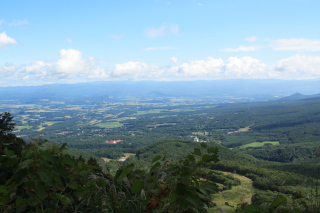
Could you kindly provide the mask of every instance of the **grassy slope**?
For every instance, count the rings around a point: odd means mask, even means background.
[[[251,199],[254,193],[254,189],[252,185],[252,180],[244,176],[239,175],[228,172],[224,172],[224,174],[228,174],[232,175],[236,178],[237,178],[241,181],[241,185],[235,186],[233,186],[231,190],[226,190],[214,195],[213,194],[214,200],[213,202],[217,204],[218,205],[214,208],[210,209],[209,212],[215,212],[214,210],[218,208],[222,209],[226,212],[234,212],[235,208],[240,204],[247,202],[247,203],[251,203]]]

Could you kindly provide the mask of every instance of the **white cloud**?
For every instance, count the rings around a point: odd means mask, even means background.
[[[175,24],[168,25],[166,24],[156,28],[150,28],[146,29],[144,33],[147,38],[154,38],[162,36],[171,36],[169,35],[179,36],[180,34],[179,30],[179,26]]]
[[[181,65],[177,66],[177,75],[181,76],[190,77],[215,77],[221,73],[223,65],[223,60],[221,59],[216,59],[208,56],[207,60],[198,60],[182,63]]]
[[[258,39],[257,38],[256,36],[253,36],[245,38],[245,40],[250,42],[254,42]]]
[[[169,50],[174,48],[171,47],[150,47],[142,49],[145,51],[156,50]]]
[[[204,5],[200,2],[199,1],[198,6],[202,6]]]
[[[276,78],[293,79],[306,79],[319,78],[320,76],[320,56],[315,56],[299,55],[299,54],[294,56],[277,61],[275,65],[273,65],[272,69],[273,71],[271,72],[272,76]]]
[[[33,73],[31,72],[36,72],[44,70],[44,69],[52,67],[52,65],[48,63],[42,61],[38,61],[34,64],[29,66],[26,66],[25,70],[27,71],[25,72]]]
[[[0,79],[4,79],[12,77],[14,74],[15,69],[16,71],[16,66],[14,65],[9,65],[7,64],[1,68],[0,69]]]
[[[97,68],[92,70],[91,70],[88,76],[89,79],[100,80],[102,79],[106,79],[110,77],[110,74],[104,69],[100,67]]]
[[[257,59],[250,57],[244,57],[240,58],[236,57],[230,57],[228,60],[227,64],[225,66],[225,77],[232,78],[260,78],[264,78],[266,74],[266,65]]]
[[[225,79],[250,78],[258,78],[262,76],[265,77],[265,69],[266,65],[258,60],[250,57],[241,57],[243,58],[231,57],[229,58],[226,63],[221,59],[211,58],[213,57],[209,57],[205,60],[197,60],[183,63],[179,65],[174,65],[169,67],[162,71],[163,77],[167,77],[167,79],[186,80],[202,80]]]
[[[81,51],[73,49],[61,49],[59,53],[60,57],[56,64],[56,71],[64,77],[66,76],[70,76],[77,75],[77,74],[82,75],[82,72],[86,72],[90,66],[94,65],[94,58],[89,58],[89,60],[82,59],[82,55]]]
[[[29,25],[30,23],[26,20],[16,20],[7,24],[10,26],[16,26],[25,25]]]
[[[229,48],[221,49],[221,51],[228,52],[232,52],[247,51],[255,51],[260,48],[262,47],[256,46],[240,46],[237,48]]]
[[[178,60],[176,57],[171,57],[170,59],[171,63],[176,64]]]
[[[0,33],[0,48],[1,48],[5,47],[9,45],[13,45],[17,44],[16,40],[15,39],[8,36],[7,36],[6,32],[2,32],[4,33]]]
[[[285,50],[294,51],[311,51],[309,52],[316,51],[320,51],[320,40],[315,40],[300,38],[296,39],[281,39],[272,41],[272,45],[271,45],[274,50],[285,51]]]
[[[122,64],[116,64],[114,69],[111,74],[112,77],[118,77],[122,78],[122,77],[130,79],[137,79],[138,77],[142,77],[146,76],[148,71],[153,69],[152,66],[151,64],[151,66],[145,63],[129,61]]]
[[[5,20],[1,19],[0,20],[0,26],[5,23]]]
[[[73,42],[72,39],[68,38],[65,40],[69,43],[72,43]]]
[[[82,58],[82,53],[78,50],[60,50],[60,59],[55,63],[50,63],[42,61],[38,61],[28,64],[16,65],[8,64],[0,68],[0,84],[3,86],[26,85],[40,85],[50,83],[73,83],[90,81],[95,80],[101,80],[109,77],[109,73],[105,69],[95,66],[94,58],[90,56],[87,60]]]

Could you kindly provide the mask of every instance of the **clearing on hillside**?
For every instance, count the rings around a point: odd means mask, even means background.
[[[254,193],[254,189],[252,185],[252,180],[244,176],[239,175],[228,172],[222,172],[226,175],[228,175],[228,174],[233,176],[241,181],[241,185],[235,186],[233,186],[231,190],[226,190],[213,195],[214,199],[213,198],[213,202],[217,204],[217,206],[213,208],[209,209],[208,213],[209,212],[217,212],[215,209],[220,208],[224,210],[224,212],[229,213],[234,212],[236,208],[239,204],[246,203],[251,203],[251,199]]]
[[[255,142],[247,144],[240,146],[240,148],[255,147],[261,147],[265,145],[265,144],[278,145],[280,144],[279,141],[266,141],[262,142]]]

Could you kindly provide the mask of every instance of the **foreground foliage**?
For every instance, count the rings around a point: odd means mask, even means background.
[[[4,146],[4,143],[13,144],[17,141],[13,139],[5,142],[1,139],[1,149],[0,164],[2,181],[0,187],[0,212],[7,212],[135,212],[207,212],[207,208],[213,206],[211,195],[218,190],[217,185],[207,179],[211,173],[205,167],[210,162],[218,162],[217,148],[209,147],[202,143],[202,148],[196,148],[185,157],[175,162],[170,162],[160,155],[153,158],[151,168],[147,169],[136,168],[134,164],[121,165],[114,176],[103,172],[93,158],[86,162],[81,158],[76,158],[63,152],[67,144],[61,146],[53,145],[43,147],[43,142],[33,142],[26,145],[19,153]]]

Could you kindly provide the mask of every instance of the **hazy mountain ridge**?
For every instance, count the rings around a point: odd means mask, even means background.
[[[29,99],[36,98],[52,98],[56,96],[62,98],[93,96],[100,96],[125,97],[129,96],[136,97],[212,97],[229,96],[253,98],[257,100],[267,100],[274,99],[274,96],[284,97],[298,92],[306,95],[315,94],[320,92],[320,80],[292,80],[288,81],[282,80],[244,80],[238,79],[236,80],[193,81],[173,81],[169,82],[147,81],[115,81],[97,82],[70,84],[57,84],[38,86],[1,87],[0,88],[0,98],[5,99],[12,99],[25,98]]]
[[[300,93],[296,93],[291,95],[280,99],[280,101],[285,101],[304,100],[319,99],[320,97],[320,93],[312,95],[304,95]]]

